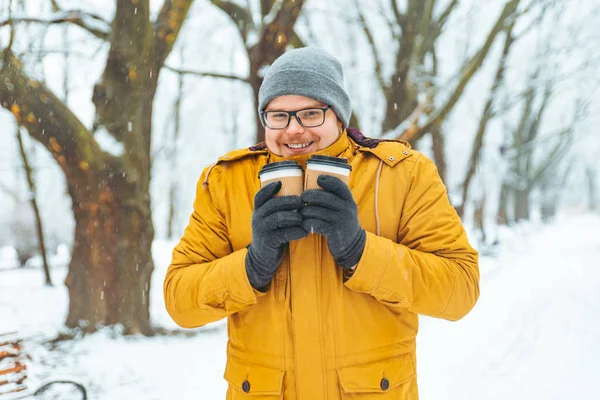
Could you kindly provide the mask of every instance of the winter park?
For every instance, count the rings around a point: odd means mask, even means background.
[[[1,0],[0,5],[0,343],[0,400],[153,399],[415,400],[600,399],[600,141],[600,35],[600,0]]]

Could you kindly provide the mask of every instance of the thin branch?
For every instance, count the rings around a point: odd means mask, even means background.
[[[9,43],[6,49],[6,54],[11,54],[12,52],[12,47],[14,43],[15,29],[15,28],[14,24],[11,24],[11,29]],[[9,19],[12,18],[12,0],[9,0],[8,11],[9,15]]]
[[[220,78],[240,81],[246,83],[250,83],[249,79],[237,76],[217,73],[207,72],[202,72],[190,70],[182,69],[175,68],[168,65],[164,65],[165,69],[179,74],[186,75],[190,75],[202,77],[207,77]]]
[[[527,179],[527,189],[529,190],[545,175],[550,172],[552,167],[553,167],[562,160],[562,157],[558,157],[561,152],[565,152],[565,144],[569,145],[567,140],[557,143],[545,159],[531,176],[526,177]],[[572,130],[568,127],[563,134],[566,135],[570,135]]]
[[[44,235],[43,224],[39,209],[34,178],[32,173],[32,169],[29,162],[28,156],[23,143],[21,131],[21,126],[17,123],[16,134],[21,157],[30,195],[29,198],[35,216],[36,226],[36,231],[38,238],[39,251],[42,257],[45,282],[46,286],[53,286],[48,264],[46,246]]]
[[[478,128],[473,143],[469,159],[468,166],[462,186],[462,203],[459,209],[463,213],[468,199],[468,192],[472,179],[476,172],[479,162],[485,134],[486,134],[488,122],[495,116],[493,110],[495,101],[497,97],[497,92],[503,83],[508,58],[513,44],[515,40],[512,34],[516,22],[515,18],[506,29],[505,35],[505,40],[501,56],[490,92],[479,121]]]
[[[438,19],[437,23],[439,32],[441,32],[443,29],[451,14],[458,4],[458,0],[452,0],[445,10],[442,13]]]
[[[61,11],[62,9],[56,0],[51,0],[51,3],[53,11],[56,12]]]
[[[358,14],[359,22],[368,41],[372,51],[373,58],[375,65],[375,75],[379,84],[381,89],[385,92],[386,88],[385,80],[383,76],[381,60],[373,35],[369,28],[361,8],[358,3],[358,0],[353,0]]]
[[[545,5],[540,12],[540,14],[531,21],[522,31],[515,35],[516,39],[518,39],[526,35],[534,28],[540,26],[543,21],[545,17],[547,12],[549,11],[550,5]],[[517,18],[526,14],[530,12],[532,8],[531,4],[530,6],[519,12],[516,16]]]
[[[407,17],[404,14],[400,13],[397,2],[397,0],[391,0],[392,9],[397,23],[401,26],[404,26],[407,21]]]
[[[381,0],[377,0],[377,6],[380,16],[385,20],[388,27],[390,33],[394,39],[394,40],[398,41],[399,40],[399,36],[396,31],[396,27],[391,19],[388,14],[389,14],[384,8],[383,4],[382,4]]]
[[[0,27],[11,25],[18,23],[37,23],[49,25],[54,24],[70,23],[80,27],[96,37],[105,41],[109,39],[110,33],[110,23],[96,15],[78,10],[73,10],[64,12],[64,15],[57,16],[47,19],[29,17],[15,18],[10,18],[0,22]],[[96,26],[93,26],[88,19],[90,19],[98,21],[105,25],[102,29]]]

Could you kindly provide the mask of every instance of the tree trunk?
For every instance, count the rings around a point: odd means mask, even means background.
[[[485,244],[487,241],[487,237],[485,227],[485,195],[483,198],[477,201],[474,201],[473,219],[473,223],[476,229],[479,236],[480,244]]]
[[[143,194],[124,196],[118,193],[136,193],[130,188],[123,190],[124,179],[115,180],[110,171],[106,175],[81,182],[69,182],[69,191],[74,201],[73,211],[75,219],[75,240],[66,283],[70,298],[69,311],[66,323],[67,327],[79,327],[87,331],[94,331],[98,326],[121,324],[125,334],[141,333],[147,335],[152,333],[149,315],[149,298],[150,280],[153,269],[151,250],[153,231],[152,221],[149,215],[143,215],[138,208],[132,205],[144,202],[148,208],[149,203]],[[83,193],[75,188],[78,184],[89,189]]]
[[[597,195],[597,175],[596,170],[590,166],[586,166],[586,178],[588,190],[589,206],[589,210],[592,211],[596,210],[598,204]]]
[[[542,221],[546,222],[551,221],[555,217],[557,208],[558,197],[558,193],[559,188],[553,187],[548,180],[544,180],[540,185],[540,199],[541,197],[540,213]]]
[[[509,224],[508,215],[508,201],[509,197],[510,189],[507,183],[502,183],[499,199],[499,204],[496,219],[497,224],[505,226]]]
[[[530,192],[528,188],[524,190],[514,190],[514,215],[515,221],[528,220],[530,217],[530,209],[529,200]]]

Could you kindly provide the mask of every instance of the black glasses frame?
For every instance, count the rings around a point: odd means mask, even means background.
[[[294,111],[274,110],[265,111],[261,111],[260,115],[263,126],[274,130],[278,130],[285,129],[290,125],[291,117],[295,117],[297,121],[301,126],[306,127],[317,127],[323,125],[326,119],[326,112],[333,107],[330,105],[325,107],[311,107],[299,110]],[[320,124],[316,125],[304,125],[300,119],[296,114],[307,110],[313,110],[311,109],[319,110],[323,111],[323,120]],[[266,118],[266,114],[270,112],[286,113],[288,115],[288,119],[286,125],[280,128],[271,128],[267,123]]]

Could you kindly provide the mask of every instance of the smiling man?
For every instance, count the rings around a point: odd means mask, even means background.
[[[265,143],[228,153],[204,171],[198,183],[194,209],[182,238],[176,247],[164,284],[165,306],[174,320],[183,327],[196,327],[228,317],[227,365],[224,377],[229,383],[227,399],[339,400],[344,399],[418,399],[415,346],[419,314],[458,321],[472,309],[479,295],[478,256],[471,246],[433,163],[404,142],[368,139],[355,129],[347,129],[351,114],[351,102],[344,88],[342,65],[323,50],[307,48],[290,51],[276,60],[267,72],[259,93],[259,114],[265,129]],[[256,175],[265,164],[292,159],[305,166],[307,158],[315,154],[345,158],[353,168],[347,185],[333,176],[319,176],[320,190],[305,190],[301,196],[275,196],[282,185],[278,182],[261,187]]]

